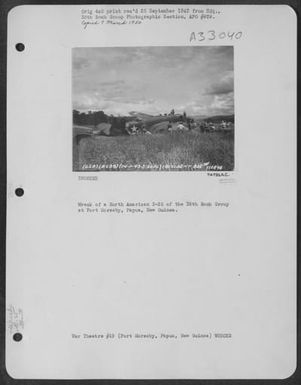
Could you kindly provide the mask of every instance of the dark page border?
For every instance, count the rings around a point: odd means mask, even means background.
[[[145,1],[141,0],[123,1],[98,1],[80,0],[66,1],[43,0],[39,1],[13,0],[3,0],[0,4],[0,230],[0,303],[1,307],[0,314],[0,385],[12,385],[16,384],[33,385],[75,384],[126,385],[213,385],[217,384],[222,385],[228,385],[232,384],[237,385],[294,385],[301,384],[300,355],[300,344],[301,340],[300,333],[300,238],[301,240],[300,225],[300,211],[299,198],[297,204],[297,367],[295,372],[288,378],[283,380],[267,379],[246,380],[242,379],[214,380],[187,380],[183,379],[179,380],[30,380],[14,379],[9,376],[6,370],[5,363],[5,315],[6,311],[5,302],[5,259],[6,251],[5,247],[6,237],[6,93],[7,47],[7,14],[13,8],[20,5],[48,5],[52,4],[57,5],[130,4],[187,4],[224,5],[228,4],[247,5],[253,4],[262,5],[284,4],[289,6],[295,11],[298,20],[297,29],[298,40],[297,65],[298,72],[297,76],[298,96],[300,89],[300,23],[301,3],[299,0],[273,1],[240,1],[236,0],[228,1],[221,0],[193,1],[172,1],[168,0],[164,1]],[[299,192],[300,182],[300,169],[299,167],[301,156],[297,151],[297,189]],[[297,97],[297,129],[300,126],[300,114],[299,97]],[[297,132],[297,147],[300,148],[300,134],[298,129]]]

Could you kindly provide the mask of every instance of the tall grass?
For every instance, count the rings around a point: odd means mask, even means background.
[[[190,165],[208,162],[212,165],[222,166],[222,170],[227,171],[233,170],[234,166],[234,138],[233,133],[208,133],[190,132],[168,132],[151,135],[122,136],[110,137],[103,136],[86,138],[82,139],[78,145],[74,144],[74,171],[86,171],[84,165],[99,165],[122,164],[130,166],[138,164],[157,165],[164,164],[183,165]]]

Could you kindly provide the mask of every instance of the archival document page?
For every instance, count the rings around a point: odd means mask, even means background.
[[[7,373],[14,378],[35,379],[283,379],[293,375],[296,365],[296,13],[287,5],[117,5],[26,5],[13,8],[8,14],[7,155],[6,358]]]

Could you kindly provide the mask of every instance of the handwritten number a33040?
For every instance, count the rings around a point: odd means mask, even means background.
[[[191,32],[190,35],[189,41],[192,42],[202,42],[206,40],[212,41],[213,40],[237,40],[241,39],[242,35],[242,31],[236,31],[232,32],[228,31],[228,32],[223,31],[218,33],[214,30],[208,30],[207,32],[201,31],[195,32]]]

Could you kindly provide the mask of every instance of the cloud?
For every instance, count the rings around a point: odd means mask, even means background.
[[[234,112],[234,95],[232,91],[231,93],[218,95],[214,95],[214,98],[208,109],[209,109],[210,113],[215,115],[222,114],[233,114]]]
[[[83,69],[87,67],[88,67],[88,63],[86,59],[84,58],[79,57],[79,58],[73,60],[73,69],[76,71]]]
[[[234,84],[233,73],[231,72],[232,73],[228,73],[217,82],[212,83],[207,89],[205,93],[209,95],[219,95],[232,93],[234,88]]]
[[[123,80],[116,80],[114,81],[105,81],[98,83],[100,86],[114,86],[121,85],[125,83]]]
[[[233,112],[233,48],[228,46],[159,47],[150,47],[89,48],[73,48],[73,107],[82,111],[91,110],[102,110],[109,114],[120,114],[127,115],[132,110],[153,114],[170,112],[173,108],[178,112],[186,111],[187,114],[205,114]]]

